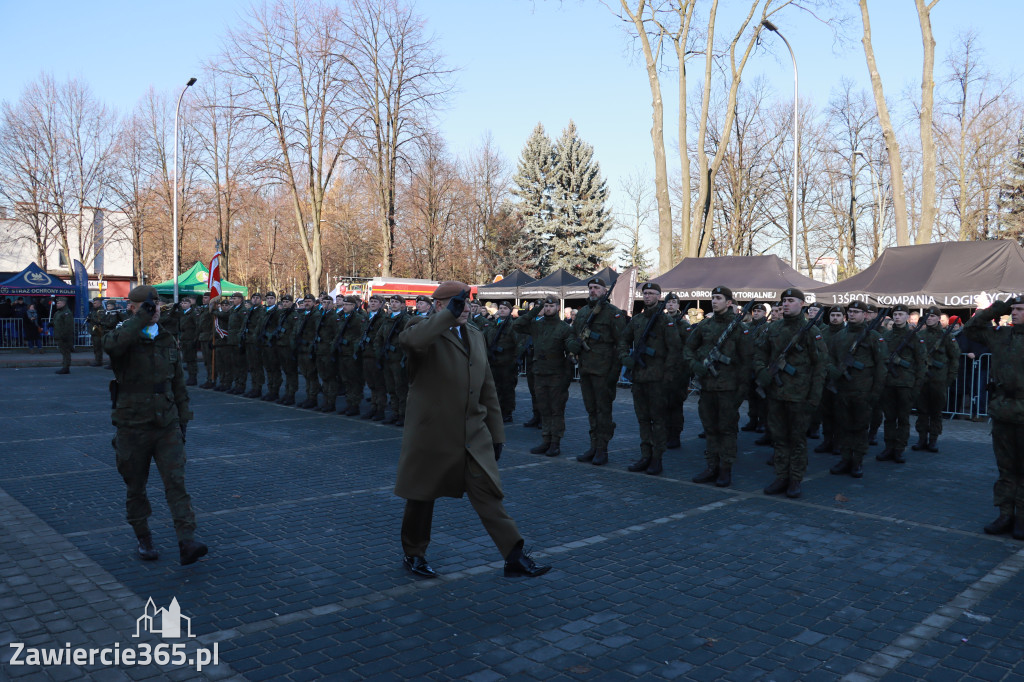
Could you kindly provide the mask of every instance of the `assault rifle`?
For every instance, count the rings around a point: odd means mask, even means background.
[[[636,364],[642,368],[646,368],[646,363],[644,355],[653,356],[656,352],[647,345],[647,340],[657,320],[664,311],[664,302],[659,302],[653,312],[639,339],[636,341],[629,357],[633,358]],[[627,381],[632,381],[632,368],[627,368],[624,376]]]
[[[246,340],[250,321],[253,313],[258,307],[253,304],[247,312],[240,334],[239,341],[239,349],[241,354],[245,354],[246,346]]]
[[[332,350],[332,354],[336,356],[340,351],[341,346],[347,344],[343,338],[348,325],[352,319],[356,316],[356,312],[353,309],[353,312],[346,316],[341,326],[338,330],[336,338]]]
[[[805,333],[809,331],[818,323],[824,312],[823,306],[814,317],[808,320],[790,340],[773,362],[769,365],[768,370],[770,381],[774,380],[777,385],[782,386],[782,379],[778,376],[780,371],[784,372],[792,376],[796,374],[796,369],[788,363],[787,358],[788,352],[795,346],[799,347],[798,343]],[[755,390],[760,397],[765,398],[766,394],[764,387],[758,385]]]
[[[320,316],[315,330],[314,339],[310,351],[310,359],[315,361],[316,354],[320,340],[320,333],[325,319],[331,311],[324,309],[320,311]]]
[[[287,325],[296,308],[292,307],[286,310],[284,309],[280,309],[279,326],[268,337],[268,345],[273,345],[280,336],[285,333]]]
[[[389,350],[392,346],[392,340],[402,320],[401,312],[394,322],[382,345],[381,351],[378,355],[377,362],[378,368],[383,368],[383,364],[387,359],[389,352]]]
[[[862,363],[854,358],[855,354],[865,339],[869,336],[870,332],[876,329],[888,313],[888,309],[879,311],[875,319],[866,325],[848,349],[842,361],[840,363],[841,375],[844,379],[851,380],[850,370],[851,368],[859,370],[864,368]],[[838,393],[838,388],[836,384],[836,379],[832,378],[827,387],[830,392],[834,393]]]
[[[596,315],[600,313],[604,305],[608,300],[608,293],[598,299],[595,303],[583,326],[583,330],[579,336],[580,343],[583,350],[590,351],[589,339],[599,340],[601,336],[591,331],[591,325]]]
[[[930,372],[931,369],[941,369],[945,368],[945,363],[938,360],[933,360],[933,355],[940,349],[952,332],[954,325],[948,323],[941,337],[931,348],[928,352],[928,365],[926,369],[926,373]]]
[[[302,340],[302,336],[305,328],[312,314],[312,311],[304,310],[299,310],[302,314],[302,320],[292,340],[292,348],[293,352],[297,353]]]
[[[367,320],[367,324],[364,335],[360,341],[354,354],[354,357],[358,357],[372,342],[372,338],[377,327],[374,326],[374,320],[382,320],[385,313],[383,309],[382,309]],[[378,327],[381,322],[377,322]]]
[[[887,372],[894,373],[895,368],[909,368],[912,364],[898,355],[903,349],[917,334],[925,325],[927,317],[921,318],[918,324],[907,333],[896,347],[890,354],[887,360]]]
[[[757,301],[751,300],[744,307],[738,315],[737,313],[720,335],[704,360],[702,364],[713,377],[719,376],[716,364],[731,365],[732,359],[722,354],[721,349],[733,331],[751,311]]]
[[[495,358],[495,353],[499,353],[503,351],[503,348],[498,344],[506,328],[512,325],[512,318],[510,314],[505,320],[501,320],[497,323],[498,329],[493,340],[487,350],[489,362],[493,362]]]

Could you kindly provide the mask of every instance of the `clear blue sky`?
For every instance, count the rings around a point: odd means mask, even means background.
[[[439,49],[457,69],[457,91],[438,121],[454,153],[468,152],[488,130],[512,165],[531,130],[540,120],[554,139],[572,117],[582,137],[593,145],[614,196],[620,177],[651,168],[650,95],[642,62],[632,55],[629,41],[620,24],[598,0],[421,0],[414,5],[439,39]],[[249,4],[248,0],[176,0],[172,2],[109,0],[73,1],[35,0],[0,0],[4,37],[0,44],[0,100],[16,100],[23,87],[44,70],[61,79],[74,75],[87,81],[100,98],[122,111],[131,109],[151,85],[162,91],[177,91],[198,69],[199,63],[219,52],[224,31]],[[851,42],[844,47],[834,45],[830,31],[806,15],[793,11],[778,17],[777,24],[793,45],[801,72],[801,96],[822,107],[844,75],[865,89],[870,86],[859,40],[860,24],[855,2],[849,0]],[[969,28],[978,33],[990,69],[1005,76],[1014,68],[1024,10],[1021,0],[942,0],[932,14],[937,44],[937,74],[956,33]],[[913,0],[870,0],[875,49],[889,98],[895,98],[919,81],[922,51]],[[771,52],[762,49],[753,56],[745,78],[765,74],[779,98],[792,97],[792,72],[787,52],[772,34],[765,42],[777,41]],[[734,0],[722,3],[719,33],[735,23],[734,12],[748,3]],[[666,123],[666,141],[673,157],[675,113],[669,112]],[[665,94],[667,103],[676,98],[669,87]]]

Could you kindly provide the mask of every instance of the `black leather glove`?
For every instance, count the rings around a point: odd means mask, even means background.
[[[503,450],[503,443],[493,443],[494,453],[495,459],[496,461],[500,460],[500,457]]]
[[[447,307],[447,308],[456,318],[460,317],[465,309],[467,299],[470,292],[467,290],[463,290],[451,298]]]
[[[182,436],[183,442],[186,442],[187,422],[179,422],[179,426]]]
[[[140,313],[148,318],[152,318],[155,313],[157,309],[155,304],[150,298],[140,304],[139,309]]]

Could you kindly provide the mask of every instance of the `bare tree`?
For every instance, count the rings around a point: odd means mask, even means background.
[[[144,256],[146,219],[155,198],[152,183],[153,176],[152,159],[149,153],[151,148],[145,121],[140,113],[136,112],[122,121],[112,157],[109,187],[112,205],[126,215],[126,223],[120,228],[125,232],[120,236],[131,243],[133,251],[134,273],[141,283],[145,274]]]
[[[923,46],[922,96],[919,120],[921,141],[922,167],[922,188],[920,221],[916,237],[917,244],[931,242],[937,209],[936,192],[936,179],[937,157],[933,131],[934,107],[934,65],[935,43],[931,26],[931,12],[939,0],[915,0],[919,21]]]
[[[649,277],[652,265],[648,256],[648,250],[643,244],[645,236],[653,231],[649,225],[650,216],[656,209],[656,203],[650,189],[651,185],[649,178],[637,170],[620,181],[620,189],[627,199],[628,210],[622,212],[617,219],[616,235],[610,239],[619,247],[622,267],[636,267],[638,280],[644,280]]]
[[[471,204],[468,229],[468,237],[474,240],[476,248],[472,249],[475,281],[484,281],[502,270],[496,260],[502,250],[509,247],[502,232],[509,226],[501,207],[509,199],[510,177],[508,164],[495,146],[492,135],[488,131],[469,160],[465,162],[462,174],[468,190]]]
[[[43,269],[47,269],[47,253],[52,241],[45,208],[46,195],[45,150],[36,119],[37,109],[32,102],[33,90],[31,85],[18,103],[12,104],[5,101],[0,108],[0,195],[6,205],[6,217],[26,227],[31,238],[36,255],[36,260]]]

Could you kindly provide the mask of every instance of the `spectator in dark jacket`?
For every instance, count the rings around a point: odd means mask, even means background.
[[[966,413],[969,409],[971,417],[978,418],[979,412],[986,413],[987,401],[988,363],[981,361],[981,356],[988,354],[990,350],[982,344],[968,338],[966,334],[958,334],[955,339],[961,350],[961,354],[964,359],[960,365],[956,386],[960,386],[963,396],[955,396],[958,407],[962,399]],[[950,318],[950,324],[961,325],[958,317],[954,316]]]
[[[25,336],[29,349],[29,353],[43,353],[40,337],[41,337],[41,331],[39,317],[34,305],[29,305],[23,320],[23,325]]]

